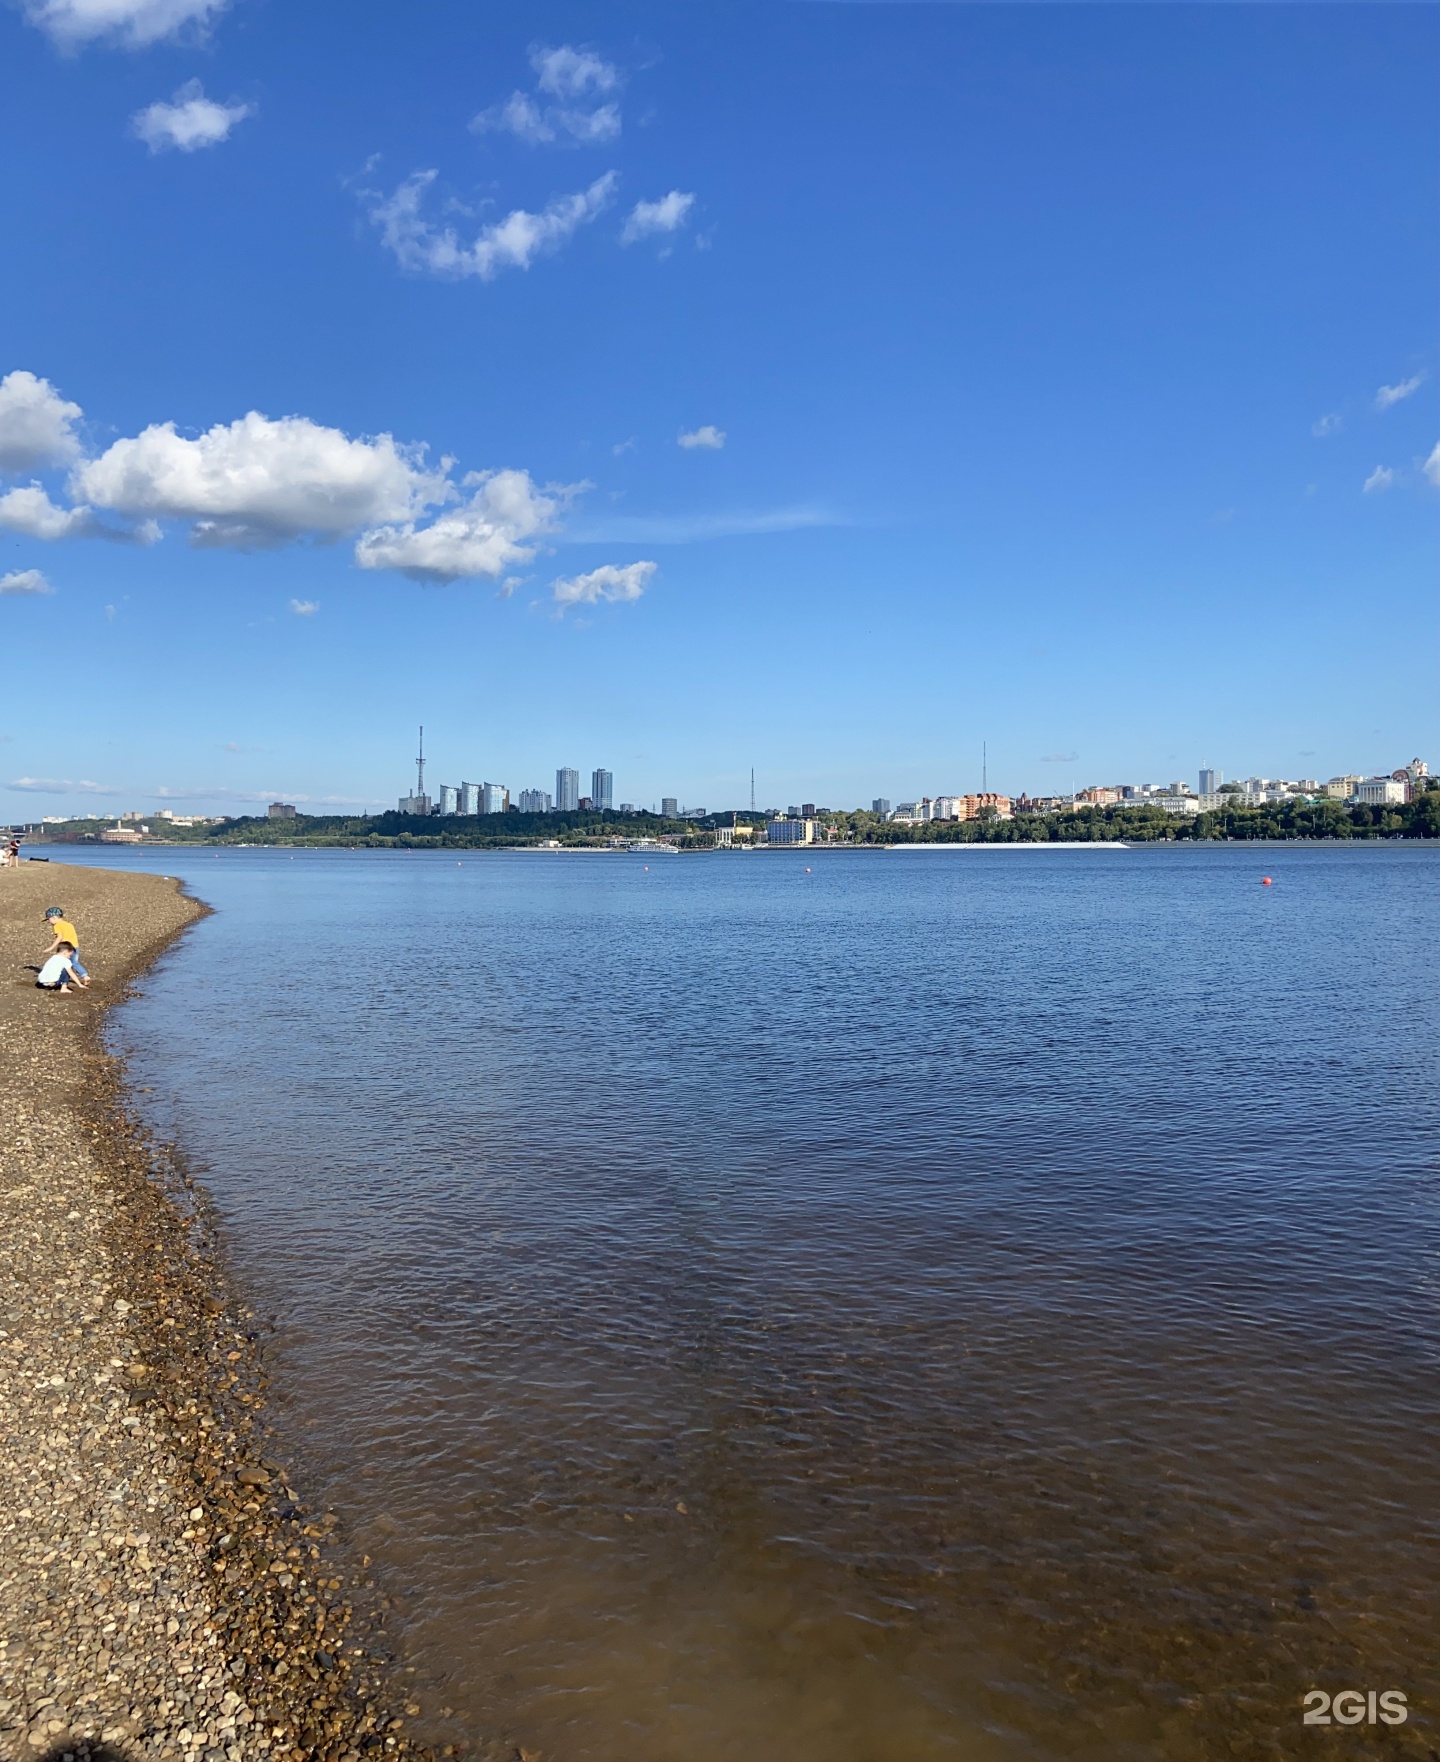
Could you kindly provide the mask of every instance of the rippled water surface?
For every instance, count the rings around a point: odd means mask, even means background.
[[[142,1083],[217,1195],[241,1276],[280,1323],[281,1423],[316,1498],[338,1511],[393,1593],[392,1643],[414,1675],[433,1737],[558,1762],[927,1762],[931,1759],[1429,1755],[1436,1742],[1436,1127],[1436,851],[1393,846],[1304,848],[680,857],[230,851],[116,857],[183,874],[216,909],[157,970],[117,1024]],[[1404,1690],[1414,1711],[1406,1727],[1302,1728],[1301,1695],[1311,1687]]]

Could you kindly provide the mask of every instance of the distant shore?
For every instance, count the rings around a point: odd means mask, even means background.
[[[9,1132],[0,1225],[0,1637],[0,1733],[15,1755],[116,1754],[162,1762],[250,1762],[250,1758],[323,1755],[358,1762],[362,1748],[417,1755],[360,1632],[345,1574],[326,1555],[335,1520],[312,1521],[267,1450],[263,1366],[254,1319],[228,1283],[204,1196],[150,1144],[126,1112],[121,1069],[99,1042],[104,1011],[205,909],[166,877],[78,867],[24,867],[0,873],[0,1086]],[[32,970],[46,944],[41,914],[59,903],[79,927],[92,988],[64,999],[37,991]]]

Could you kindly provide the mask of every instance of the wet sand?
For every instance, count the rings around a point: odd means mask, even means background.
[[[335,1521],[305,1511],[267,1445],[260,1328],[229,1284],[203,1197],[125,1113],[120,1070],[98,1039],[104,1010],[204,909],[164,877],[29,863],[0,873],[0,1755],[17,1758],[111,1756],[227,1762],[284,1756],[356,1762],[362,1753],[427,1756],[406,1734],[404,1693],[356,1613],[357,1589],[325,1547]],[[61,904],[80,932],[91,989],[63,998],[36,990],[33,973],[50,941],[40,918],[48,905]]]

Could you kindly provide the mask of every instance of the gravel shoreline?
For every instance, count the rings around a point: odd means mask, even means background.
[[[356,1610],[356,1588],[327,1545],[336,1521],[304,1511],[267,1447],[258,1324],[229,1285],[203,1195],[152,1146],[124,1107],[121,1070],[99,1042],[104,1009],[205,909],[164,877],[27,863],[0,873],[0,1145],[0,1754],[17,1762],[106,1755],[134,1762],[236,1762],[283,1757],[358,1762],[361,1755],[431,1757],[405,1731],[403,1693],[391,1685]],[[49,941],[40,917],[48,904],[63,905],[80,930],[91,990],[62,999],[36,990],[33,971]]]

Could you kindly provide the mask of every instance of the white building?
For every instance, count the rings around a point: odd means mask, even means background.
[[[461,815],[472,816],[480,814],[480,785],[461,781],[458,811]]]
[[[579,798],[579,773],[575,768],[563,767],[556,771],[555,810],[562,812],[573,812],[578,810]]]
[[[442,816],[453,816],[458,812],[459,800],[459,792],[455,786],[440,785],[438,812]]]
[[[540,814],[552,812],[552,798],[548,793],[538,789],[527,789],[519,792],[517,803],[518,810],[523,813]]]
[[[598,768],[593,771],[591,796],[595,809],[609,811],[613,806],[613,775],[608,769]]]
[[[1409,797],[1409,784],[1388,776],[1378,776],[1361,780],[1356,786],[1353,800],[1362,805],[1402,805]]]
[[[506,812],[509,805],[509,792],[507,787],[485,782],[480,787],[480,803],[479,812],[486,815]]]
[[[1188,792],[1182,793],[1167,792],[1150,797],[1151,804],[1158,806],[1168,813],[1180,814],[1199,813],[1202,799]]]

